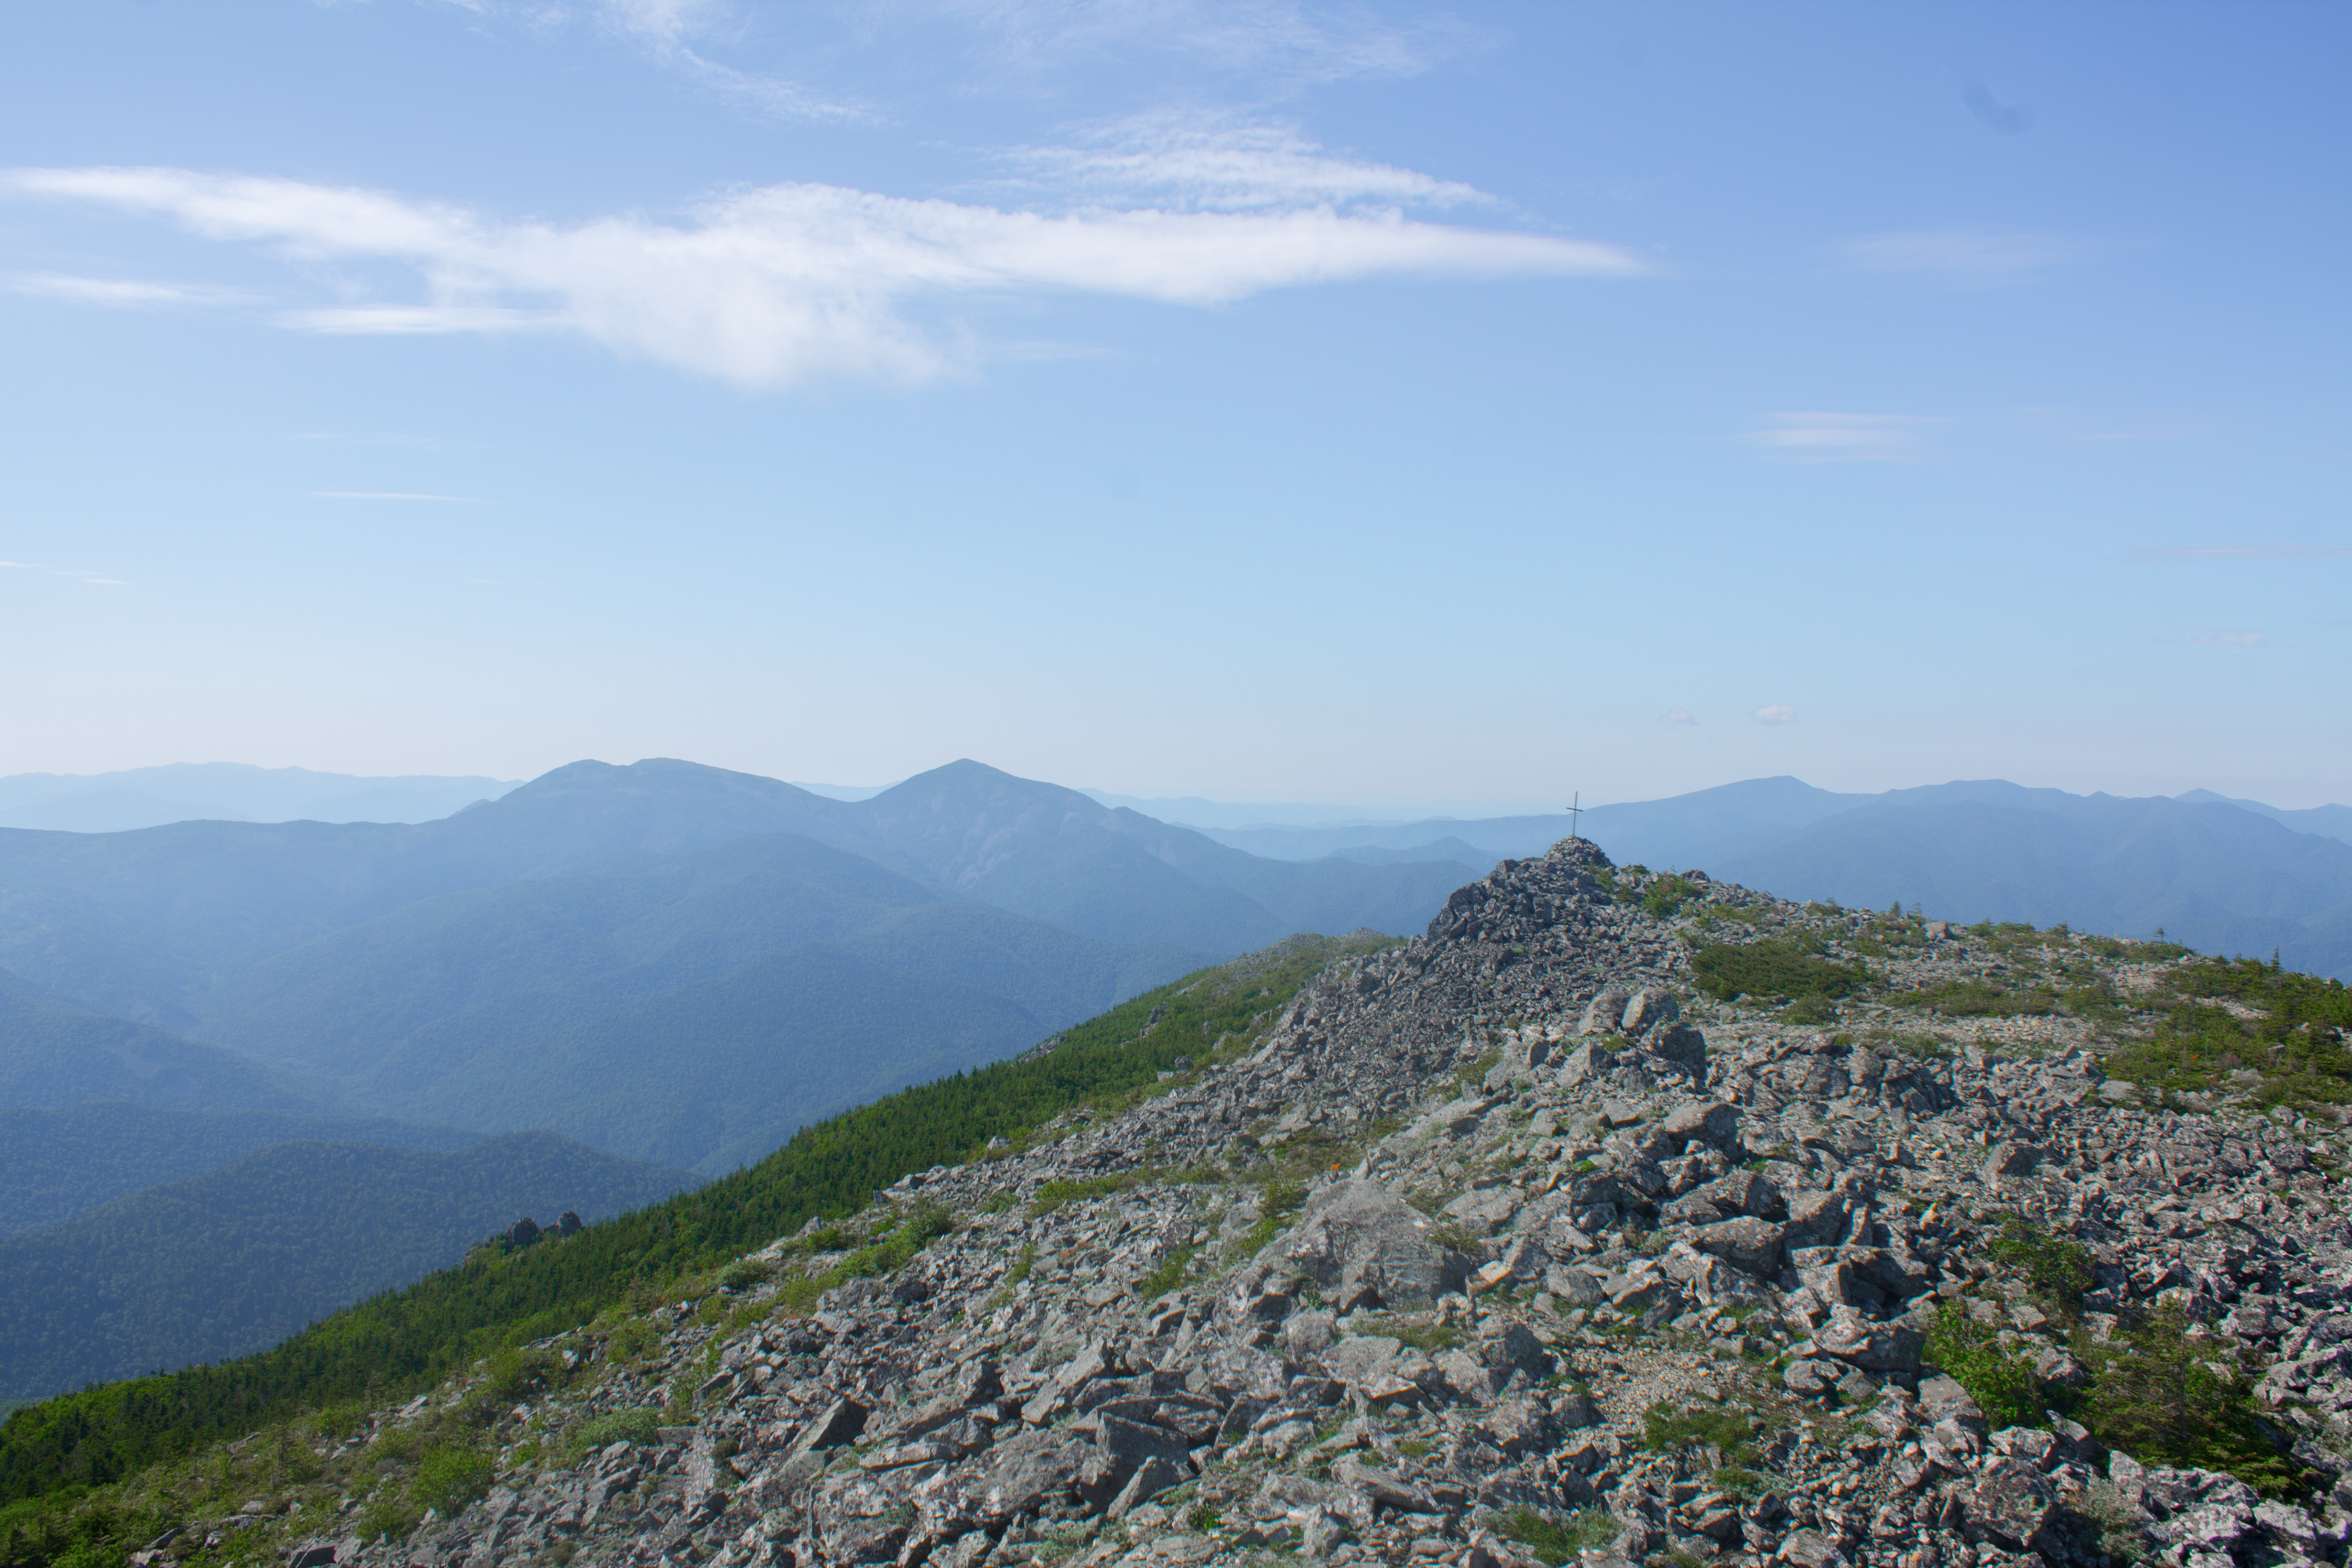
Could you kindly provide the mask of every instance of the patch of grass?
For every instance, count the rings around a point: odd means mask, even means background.
[[[1496,1521],[1496,1531],[1524,1545],[1538,1560],[1552,1568],[1575,1561],[1582,1551],[1606,1547],[1622,1529],[1613,1515],[1596,1508],[1581,1510],[1558,1523],[1528,1508],[1520,1507]]]
[[[1269,1181],[1262,1191],[1260,1201],[1260,1218],[1242,1241],[1243,1257],[1254,1258],[1286,1226],[1288,1218],[1304,1207],[1307,1193],[1304,1179],[1284,1177]]]
[[[1076,1180],[1050,1181],[1040,1185],[1031,1205],[1032,1215],[1050,1215],[1074,1201],[1111,1195],[1130,1189],[1137,1184],[1138,1176],[1133,1173],[1117,1173],[1101,1176]]]
[[[653,1442],[661,1415],[660,1410],[648,1406],[614,1411],[591,1418],[571,1431],[565,1447],[575,1457],[605,1447],[619,1440],[642,1445]]]
[[[1182,1283],[1199,1249],[1196,1246],[1185,1245],[1172,1250],[1158,1268],[1138,1279],[1134,1289],[1139,1300],[1150,1301],[1178,1289]]]
[[[1689,1407],[1678,1409],[1663,1400],[1653,1405],[1644,1417],[1643,1446],[1654,1453],[1675,1454],[1697,1447],[1711,1446],[1719,1449],[1727,1459],[1736,1462],[1756,1457],[1752,1442],[1758,1429],[1747,1415],[1738,1411]]]
[[[1785,1479],[1769,1472],[1740,1466],[1723,1466],[1714,1471],[1709,1480],[1715,1489],[1728,1496],[1752,1501],[1771,1493],[1787,1491],[1788,1484]]]
[[[1486,1243],[1473,1229],[1456,1221],[1434,1225],[1429,1233],[1431,1240],[1449,1251],[1463,1254],[1478,1254]]]
[[[2048,1016],[2062,1011],[2062,998],[2057,990],[2045,984],[2021,990],[1978,980],[1964,980],[1913,991],[1891,994],[1886,999],[1895,1005],[1924,1008],[1940,1016],[1955,1017]]]
[[[1452,1085],[1454,1097],[1458,1099],[1482,1089],[1486,1075],[1502,1060],[1500,1047],[1491,1047],[1455,1073]]]

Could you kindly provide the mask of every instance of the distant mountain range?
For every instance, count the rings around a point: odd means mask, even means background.
[[[631,1157],[715,1173],[761,1154],[805,1122],[914,1080],[997,1058],[1175,975],[1302,931],[1416,931],[1471,870],[1435,854],[1374,865],[1339,857],[1304,863],[1261,858],[1071,791],[959,762],[858,802],[835,801],[769,779],[659,759],[624,767],[578,763],[446,818],[419,825],[193,822],[107,835],[0,830],[0,1005],[25,1021],[0,1037],[0,1105],[52,1107],[108,1099],[185,1110],[258,1109],[334,1117],[383,1116],[488,1131],[551,1128]]]
[[[1416,931],[1473,870],[1438,852],[1273,861],[1068,790],[960,762],[860,799],[837,799],[764,778],[659,759],[623,767],[583,762],[424,822],[230,821],[216,793],[206,817],[113,833],[0,828],[0,1400],[266,1345],[325,1310],[444,1266],[520,1214],[610,1214],[761,1157],[806,1123],[899,1088],[992,1062],[1191,971],[1305,930]],[[217,782],[215,769],[147,772]]]
[[[993,1061],[1190,971],[1303,931],[1417,932],[1457,886],[1567,836],[1567,814],[1464,821],[1182,827],[1124,803],[959,762],[881,790],[806,788],[680,761],[577,763],[511,789],[493,780],[349,780],[290,770],[142,769],[143,798],[205,804],[203,818],[110,832],[0,827],[0,1395],[261,1344],[330,1306],[415,1277],[525,1210],[623,1206],[759,1158],[804,1124],[900,1087]],[[2352,974],[2352,810],[2285,811],[2210,795],[2134,800],[1976,782],[1856,796],[1780,777],[1583,813],[1580,830],[1620,861],[1706,871],[1788,896],[2147,936],[2159,929],[2206,952],[2269,953],[2320,973]],[[448,809],[422,821],[260,820],[290,803],[358,800],[361,784]],[[93,781],[0,781],[0,809],[102,816]],[[1204,817],[1211,802],[1151,803]]]
[[[0,777],[0,826],[107,834],[189,820],[418,823],[446,816],[475,802],[500,796],[518,783],[480,777],[412,776],[369,777],[215,763],[173,764],[90,775],[30,773]]]
[[[2138,937],[2164,932],[2209,952],[2279,954],[2292,966],[2352,979],[2352,809],[2339,805],[2292,811],[2199,791],[2178,797],[2131,798],[2027,788],[2000,781],[1965,782],[1871,795],[1838,794],[1780,777],[1748,781],[1657,801],[1594,807],[1582,813],[1580,832],[1622,863],[1696,869],[1789,896],[1880,908],[1898,900],[1946,919],[2019,921]],[[1274,858],[1384,855],[1514,858],[1538,854],[1565,834],[1566,815],[1463,821],[1444,818],[1372,828],[1203,829],[1227,846]]]

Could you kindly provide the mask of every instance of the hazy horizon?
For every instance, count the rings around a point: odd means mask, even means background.
[[[1216,800],[1196,795],[1129,795],[1045,779],[1112,805],[1123,805],[1178,825],[1216,829],[1286,826],[1339,828],[1391,826],[1423,820],[1478,820],[1482,818],[1559,816],[1565,835],[1568,814],[1564,808],[1535,804],[1517,809],[1486,809],[1466,798],[1396,805],[1384,813],[1367,806],[1330,803]],[[488,783],[497,787],[476,798],[494,798],[531,780],[494,780],[483,775],[378,775],[343,774],[291,766],[268,770],[254,764],[214,761],[203,763],[165,763],[92,774],[24,773],[0,774],[0,826],[9,826],[9,808],[23,793],[8,788],[33,779],[93,783],[187,768],[234,769],[277,775],[298,773],[329,785],[430,785]],[[883,784],[848,785],[778,778],[778,782],[844,801],[863,800],[906,781],[898,779]],[[1754,781],[1748,779],[1721,779],[1691,790],[1633,800],[1583,800],[1585,808],[1646,804]],[[2283,810],[2311,809],[2300,805],[2238,796],[2230,798]],[[1916,780],[1889,789],[1919,788],[1948,784],[1980,780]],[[2028,788],[2055,788],[2023,780],[2003,780]],[[1799,775],[1756,775],[1759,777],[1790,776],[1815,788],[1826,788]],[[2174,795],[2196,795],[2204,788],[2198,786]],[[352,820],[427,820],[427,818],[376,818]],[[1847,794],[1877,794],[1881,791],[1839,791]],[[995,767],[986,757],[972,759]],[[2339,803],[2314,802],[2315,806]]]

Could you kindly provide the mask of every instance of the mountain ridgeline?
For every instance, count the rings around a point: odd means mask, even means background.
[[[1799,898],[1834,900],[1849,908],[1923,907],[1960,921],[2024,921],[2145,939],[2161,933],[2206,952],[2270,955],[2305,970],[2352,979],[2352,808],[2337,805],[2290,811],[2197,790],[2175,798],[2083,795],[1989,780],[1861,795],[1820,790],[1790,776],[1751,780],[1664,799],[1587,808],[1578,830],[1621,863],[1694,869]],[[1563,835],[1564,816],[1540,816],[1465,821],[1444,818],[1368,826],[1204,828],[1218,842],[1268,857],[1444,856],[1484,870],[1499,858],[1538,855]]]
[[[960,762],[860,802],[835,801],[768,779],[658,759],[625,767],[579,763],[445,819],[418,825],[193,822],[106,835],[0,830],[0,1007],[21,1025],[0,1037],[0,1106],[57,1107],[105,1100],[198,1110],[256,1109],[501,1131],[551,1129],[629,1158],[715,1173],[760,1157],[804,1124],[903,1085],[987,1063],[1180,974],[1303,930],[1415,930],[1470,871],[1443,858],[1381,865],[1266,860],[1063,789]]]

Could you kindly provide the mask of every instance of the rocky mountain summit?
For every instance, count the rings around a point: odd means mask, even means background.
[[[499,1361],[317,1451],[350,1480],[330,1526],[278,1525],[297,1566],[539,1563],[1141,1568],[1288,1559],[1427,1568],[1751,1563],[2214,1567],[2343,1561],[2352,1534],[2352,1324],[2338,1124],[2310,1110],[2309,1053],[2336,1048],[2326,1027],[2287,1030],[2259,965],[2216,965],[2158,945],[1798,907],[1729,885],[1621,868],[1573,839],[1456,892],[1422,939],[1336,963],[1248,1034],[1212,1040],[1133,1104],[1081,1110],[968,1163],[908,1174],[853,1217],[814,1221],[702,1283]],[[247,1525],[215,1520],[137,1556],[151,1564],[233,1549]],[[2244,1026],[2226,1063],[2179,1045],[2190,1016]],[[435,1455],[461,1429],[499,1445],[473,1471]],[[376,1478],[414,1473],[421,1520]]]

